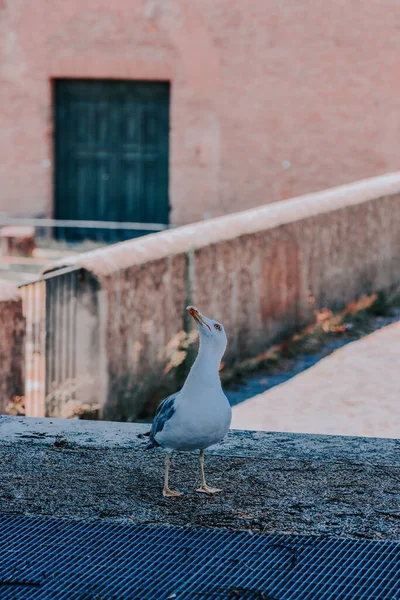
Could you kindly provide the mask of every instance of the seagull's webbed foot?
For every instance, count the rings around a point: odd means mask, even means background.
[[[195,490],[198,492],[203,493],[210,495],[213,495],[222,492],[223,490],[221,489],[210,487],[207,485],[203,485],[199,488]]]
[[[183,493],[175,490],[171,490],[170,488],[166,487],[164,487],[163,492],[163,496],[166,497],[179,497],[184,495]]]

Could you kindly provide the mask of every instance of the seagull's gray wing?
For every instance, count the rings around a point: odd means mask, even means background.
[[[150,441],[146,448],[151,448],[161,445],[156,441],[155,436],[162,431],[166,422],[172,417],[175,412],[175,401],[180,392],[178,392],[164,399],[159,405],[153,420],[150,435]]]

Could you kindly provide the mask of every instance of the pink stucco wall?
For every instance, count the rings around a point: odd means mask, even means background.
[[[172,81],[170,180],[171,221],[178,224],[200,219],[207,213],[217,216],[400,168],[400,35],[400,13],[397,0],[363,0],[320,2],[313,0],[219,0],[115,0],[114,4],[106,0],[0,0],[0,212],[47,214],[52,213],[52,77],[160,79]]]

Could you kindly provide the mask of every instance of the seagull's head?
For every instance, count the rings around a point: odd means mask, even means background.
[[[222,357],[225,351],[227,343],[227,337],[223,326],[220,322],[209,319],[200,313],[199,310],[192,306],[188,306],[187,310],[196,322],[199,330],[200,342],[208,347],[213,349]]]

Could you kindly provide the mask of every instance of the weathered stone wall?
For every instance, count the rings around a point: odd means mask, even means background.
[[[123,271],[109,275],[103,282],[106,295],[107,308],[106,337],[106,348],[108,371],[108,392],[104,416],[111,418],[118,416],[123,419],[136,416],[144,402],[154,405],[175,387],[176,369],[166,367],[178,350],[180,335],[184,327],[185,287],[185,255],[180,254],[173,256],[169,256],[147,263],[132,266]]]
[[[12,283],[8,281],[0,280],[0,414],[4,412],[8,404],[13,398],[24,395],[24,350],[25,324],[22,312],[22,300],[16,286]]]
[[[312,0],[218,0],[116,0],[113,4],[106,0],[14,0],[0,3],[0,105],[4,107],[0,116],[0,211],[51,215],[53,211],[53,115],[52,79],[69,77],[109,79],[164,80],[171,81],[170,185],[171,223],[181,224],[203,219],[205,214],[222,215],[400,168],[398,145],[400,118],[400,79],[393,75],[400,70],[398,0],[363,0],[319,2]]]
[[[400,281],[400,174],[395,174],[362,182],[145,237],[74,257],[69,262],[91,272],[100,281],[99,310],[103,316],[100,327],[106,331],[104,338],[109,393],[99,400],[108,418],[135,418],[146,403],[153,404],[165,394],[178,388],[187,365],[178,365],[185,354],[183,331],[189,332],[193,324],[185,315],[185,305],[195,304],[204,314],[223,321],[229,337],[229,345],[224,361],[228,365],[257,354],[272,343],[309,323],[313,318],[315,308],[340,308],[363,294],[386,288]]]

